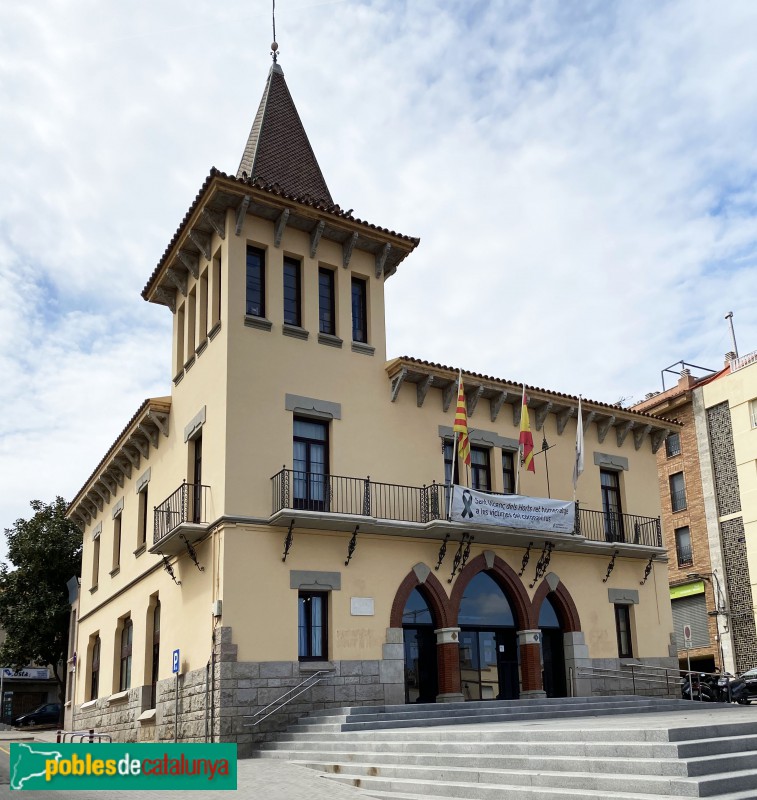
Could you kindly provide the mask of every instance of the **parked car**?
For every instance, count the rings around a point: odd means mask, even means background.
[[[741,676],[745,683],[750,697],[757,697],[757,668],[753,668],[741,674]]]
[[[60,718],[61,706],[57,703],[45,703],[34,710],[18,716],[13,721],[13,726],[20,727],[48,724],[57,724]]]

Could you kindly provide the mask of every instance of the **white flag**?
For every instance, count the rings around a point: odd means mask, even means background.
[[[581,398],[579,397],[576,438],[575,459],[573,477],[574,494],[576,490],[578,478],[584,469],[584,441],[583,430],[582,413]]]

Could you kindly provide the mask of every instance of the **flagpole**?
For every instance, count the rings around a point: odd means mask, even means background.
[[[453,454],[450,476],[448,510],[447,520],[451,520],[451,510],[454,488],[454,474],[458,441],[457,443],[458,434],[453,429],[452,446]],[[455,393],[455,398],[456,402],[459,394],[460,383],[461,379],[461,369],[459,371],[457,386],[457,390]]]
[[[582,410],[582,398],[579,394],[579,399],[577,419],[576,444],[574,460],[574,465],[573,484],[574,488],[573,495],[573,501],[576,502],[577,496],[577,482],[579,477],[583,470],[583,433]]]
[[[515,494],[518,495],[519,479],[520,468],[523,456],[523,445],[519,440],[518,451],[518,456],[516,469],[515,486]],[[523,405],[525,397],[525,384],[523,384],[522,390],[521,407],[520,409],[522,418],[523,409]]]

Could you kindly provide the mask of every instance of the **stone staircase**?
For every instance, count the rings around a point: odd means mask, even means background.
[[[480,703],[328,709],[306,716],[275,741],[261,745],[258,757],[283,759],[317,770],[328,778],[357,787],[371,797],[392,800],[439,800],[446,797],[477,800],[644,800],[706,796],[720,800],[755,800],[757,796],[757,709],[638,697],[596,697],[531,701],[493,701]]]

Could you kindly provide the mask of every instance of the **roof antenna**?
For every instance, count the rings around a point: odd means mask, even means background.
[[[734,312],[730,311],[725,315],[725,319],[729,321],[731,337],[732,338],[733,350],[738,359],[738,352],[735,335],[733,323],[733,313]]]
[[[276,41],[275,16],[275,0],[272,0],[272,12],[273,34],[273,40],[271,46],[271,53],[274,64],[278,63],[277,62],[277,57],[278,45]]]

